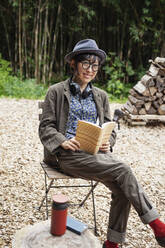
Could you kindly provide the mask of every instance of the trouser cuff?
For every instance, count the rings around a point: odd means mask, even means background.
[[[107,238],[109,241],[116,243],[123,243],[125,240],[125,234],[126,236],[125,232],[123,233],[118,232],[111,229],[108,229]]]
[[[147,213],[142,216],[140,216],[141,219],[144,224],[148,224],[154,220],[160,217],[159,216],[159,215],[157,211],[153,208],[152,209],[147,212]]]

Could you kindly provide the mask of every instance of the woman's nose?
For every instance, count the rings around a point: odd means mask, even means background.
[[[92,69],[92,65],[89,65],[89,69],[88,67],[87,71],[94,71]]]

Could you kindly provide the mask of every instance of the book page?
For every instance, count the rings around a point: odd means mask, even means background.
[[[107,143],[109,141],[110,137],[110,136],[112,132],[115,127],[116,123],[114,122],[107,122],[103,124],[102,127],[102,140],[101,144]]]

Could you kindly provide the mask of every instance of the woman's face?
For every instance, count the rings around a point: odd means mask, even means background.
[[[84,60],[80,62],[78,62],[77,67],[76,79],[79,79],[77,80],[84,84],[87,84],[94,79],[97,74],[99,67],[99,62],[97,58],[95,62],[93,62],[89,60]]]

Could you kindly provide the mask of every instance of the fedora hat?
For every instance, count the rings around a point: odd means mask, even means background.
[[[96,40],[89,39],[86,39],[79,41],[75,46],[72,52],[68,53],[65,57],[66,62],[70,63],[71,61],[76,55],[81,54],[87,53],[88,54],[93,54],[99,57],[100,57],[101,61],[101,65],[105,60],[106,58],[106,54],[103,50],[99,49],[95,41]]]

